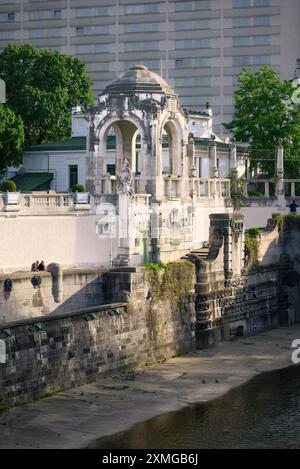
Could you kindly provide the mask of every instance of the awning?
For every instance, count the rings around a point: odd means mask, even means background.
[[[49,190],[51,181],[53,178],[53,173],[46,173],[41,172],[37,173],[24,173],[20,174],[10,179],[15,182],[17,187],[17,191],[29,192],[34,191],[38,191]]]

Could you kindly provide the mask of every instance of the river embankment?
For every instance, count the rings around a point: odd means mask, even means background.
[[[68,390],[26,405],[15,407],[0,415],[0,448],[85,448],[100,438],[127,430],[135,424],[165,413],[179,410],[188,405],[212,400],[245,383],[258,374],[291,366],[292,340],[300,338],[300,324],[290,327],[280,328],[264,332],[256,336],[247,337],[229,342],[219,342],[215,347],[172,359],[166,362],[98,379],[93,383]]]

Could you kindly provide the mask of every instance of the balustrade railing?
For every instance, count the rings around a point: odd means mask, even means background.
[[[202,178],[194,178],[189,180],[190,193],[192,192],[196,194],[197,197],[217,197],[230,198],[230,186],[231,182],[230,179],[220,179],[214,178],[210,179]]]
[[[231,179],[207,178],[190,178],[186,180],[179,176],[163,176],[164,192],[164,196],[172,200],[180,197],[184,195],[184,191],[189,189],[189,193],[199,198],[231,198]],[[22,212],[30,211],[39,213],[45,211],[52,213],[58,212],[63,213],[78,209],[84,209],[84,206],[77,207],[73,194],[69,193],[59,193],[52,191],[47,192],[20,193],[19,202],[14,206],[8,205],[4,194],[0,194],[0,211],[18,210]],[[244,182],[244,196],[249,200],[262,197],[271,199],[276,197],[279,189],[284,187],[284,196],[293,198],[300,195],[300,179],[288,179],[280,180],[281,186],[278,185],[278,181],[274,179],[252,179]],[[95,195],[90,198],[90,203],[85,206],[89,209],[101,204],[103,194],[115,194],[117,191],[117,180],[116,176],[109,175],[102,179],[102,193]],[[143,193],[144,182],[142,177],[138,175],[134,177],[134,187],[135,197],[137,201],[147,204],[150,196],[151,195]]]

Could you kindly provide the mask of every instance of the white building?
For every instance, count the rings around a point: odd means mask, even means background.
[[[85,185],[87,140],[89,124],[88,120],[79,107],[72,109],[72,133],[70,139],[31,146],[27,147],[23,155],[23,165],[21,169],[9,168],[7,176],[16,182],[18,190],[25,192],[36,190],[44,190],[69,191],[75,183]],[[217,166],[221,177],[224,178],[230,175],[229,150],[230,144],[213,134],[213,116],[211,108],[207,106],[206,112],[186,111],[188,117],[185,125],[187,133],[193,135],[197,153],[196,177],[209,177],[209,147],[212,135],[214,136],[217,146]],[[115,130],[111,127],[107,140],[107,172],[113,176],[116,174],[116,139]],[[170,173],[169,160],[169,141],[168,132],[164,129],[162,135],[162,170],[164,174]],[[136,158],[135,163],[135,172],[138,173],[141,166],[141,142],[138,136],[135,145]],[[243,163],[241,160],[240,173],[243,173]]]

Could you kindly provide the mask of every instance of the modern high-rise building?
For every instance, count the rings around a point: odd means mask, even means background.
[[[285,79],[293,78],[297,59],[300,55],[300,0],[193,0],[189,1],[169,0],[63,0],[59,1],[39,0],[0,0],[0,50],[8,43],[21,43],[30,42],[39,47],[46,47],[78,56],[86,62],[88,71],[94,82],[95,94],[99,94],[107,83],[134,64],[144,64],[150,69],[162,75],[180,96],[182,105],[201,111],[208,100],[213,107],[215,132],[224,133],[221,123],[231,119],[233,111],[233,93],[237,84],[237,74],[242,67],[259,67],[264,64],[270,64]]]

